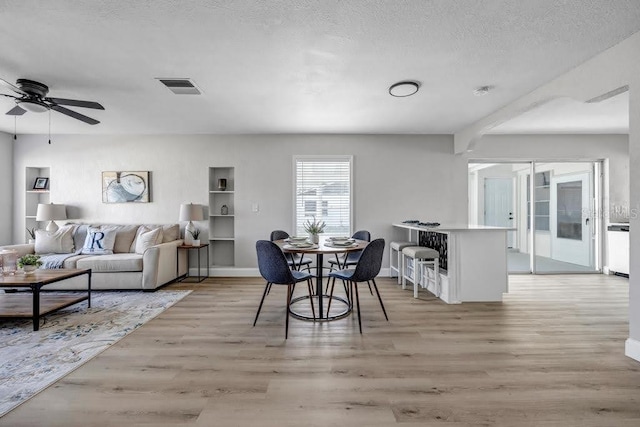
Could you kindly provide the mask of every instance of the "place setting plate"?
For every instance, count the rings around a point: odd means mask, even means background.
[[[285,245],[284,244],[284,249],[314,249],[318,248],[318,245],[312,243],[307,241],[297,241],[299,242],[292,241]]]
[[[333,238],[328,238],[326,242],[325,241],[325,246],[334,247],[346,247],[344,248],[351,247],[357,245],[357,244],[353,238],[345,237],[331,237]]]

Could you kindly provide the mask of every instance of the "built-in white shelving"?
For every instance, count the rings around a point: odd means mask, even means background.
[[[50,167],[26,167],[25,174],[25,242],[30,238],[26,229],[38,229],[40,224],[36,221],[36,213],[38,204],[43,204],[50,203]],[[33,188],[35,187],[42,187],[45,182],[44,188]],[[36,186],[36,182],[40,185]]]
[[[235,263],[235,203],[234,205],[235,192],[234,167],[209,167],[209,222],[210,263],[211,267],[232,267]],[[226,181],[226,185],[223,190],[220,185],[220,180]]]

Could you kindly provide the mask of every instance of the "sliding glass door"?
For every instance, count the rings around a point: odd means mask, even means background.
[[[473,224],[512,227],[513,231],[508,232],[508,272],[513,273],[571,273],[599,271],[598,255],[600,222],[598,216],[600,194],[599,189],[600,162],[532,162],[514,163],[483,163],[473,162],[469,164],[469,222]]]

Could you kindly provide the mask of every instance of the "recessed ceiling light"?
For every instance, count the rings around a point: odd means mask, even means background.
[[[389,89],[390,96],[399,97],[405,97],[410,96],[416,93],[419,89],[419,83],[412,81],[402,81],[392,85]]]
[[[476,96],[481,96],[486,95],[492,88],[493,90],[493,86],[483,86],[476,88],[473,92],[473,94]]]

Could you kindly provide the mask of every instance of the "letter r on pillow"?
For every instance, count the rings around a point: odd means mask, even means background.
[[[91,248],[94,249],[98,248],[100,249],[104,249],[103,244],[102,246],[102,241],[106,235],[102,232],[95,232],[92,237]]]

